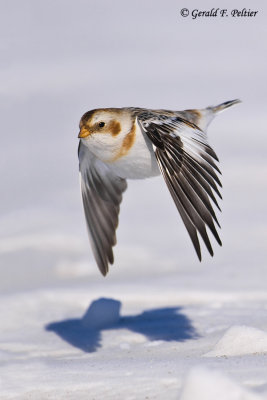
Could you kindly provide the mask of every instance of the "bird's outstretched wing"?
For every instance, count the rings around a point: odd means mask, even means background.
[[[126,190],[127,186],[126,180],[117,176],[110,170],[108,166],[94,156],[84,144],[80,141],[78,152],[81,181],[81,190],[82,198],[88,231],[92,248],[98,267],[103,275],[107,274],[109,266],[114,260],[112,247],[116,244],[116,229],[118,225],[118,217],[120,208],[120,204],[122,200],[122,193]]]
[[[200,234],[210,254],[213,255],[213,250],[206,229],[207,226],[221,246],[221,241],[215,227],[214,222],[219,226],[219,224],[212,206],[210,200],[219,208],[214,192],[221,198],[218,188],[221,184],[217,174],[220,173],[215,161],[219,161],[215,153],[208,143],[206,134],[193,123],[174,114],[171,116],[161,116],[157,113],[148,115],[140,113],[138,117],[141,127],[153,143],[155,154],[159,167],[178,210],[193,243],[195,249],[200,260],[201,260],[201,251],[197,232]]]

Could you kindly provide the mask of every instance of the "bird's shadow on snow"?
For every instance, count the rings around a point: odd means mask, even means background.
[[[183,314],[181,307],[170,307],[147,310],[138,315],[132,316],[120,316],[121,302],[113,299],[101,298],[92,302],[85,314],[82,318],[70,319],[51,323],[45,326],[46,330],[54,332],[64,340],[73,346],[78,348],[85,352],[94,352],[101,347],[101,333],[105,330],[111,330],[126,329],[144,335],[149,341],[174,341],[181,342],[190,339],[195,339],[199,337],[189,318]]]

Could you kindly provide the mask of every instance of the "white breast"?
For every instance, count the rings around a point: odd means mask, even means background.
[[[133,145],[130,149],[125,155],[118,159],[108,164],[113,171],[119,176],[123,178],[136,179],[141,179],[156,176],[160,174],[160,173],[152,145],[152,143],[146,135],[142,131],[137,121],[135,123],[135,140]]]

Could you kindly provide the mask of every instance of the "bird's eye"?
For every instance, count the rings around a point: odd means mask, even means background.
[[[99,122],[98,126],[100,127],[98,128],[102,128],[106,125],[105,124],[104,122]]]

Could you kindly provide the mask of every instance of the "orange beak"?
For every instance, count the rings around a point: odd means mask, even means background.
[[[88,129],[84,127],[82,127],[79,133],[78,138],[84,138],[90,135],[90,133]]]

